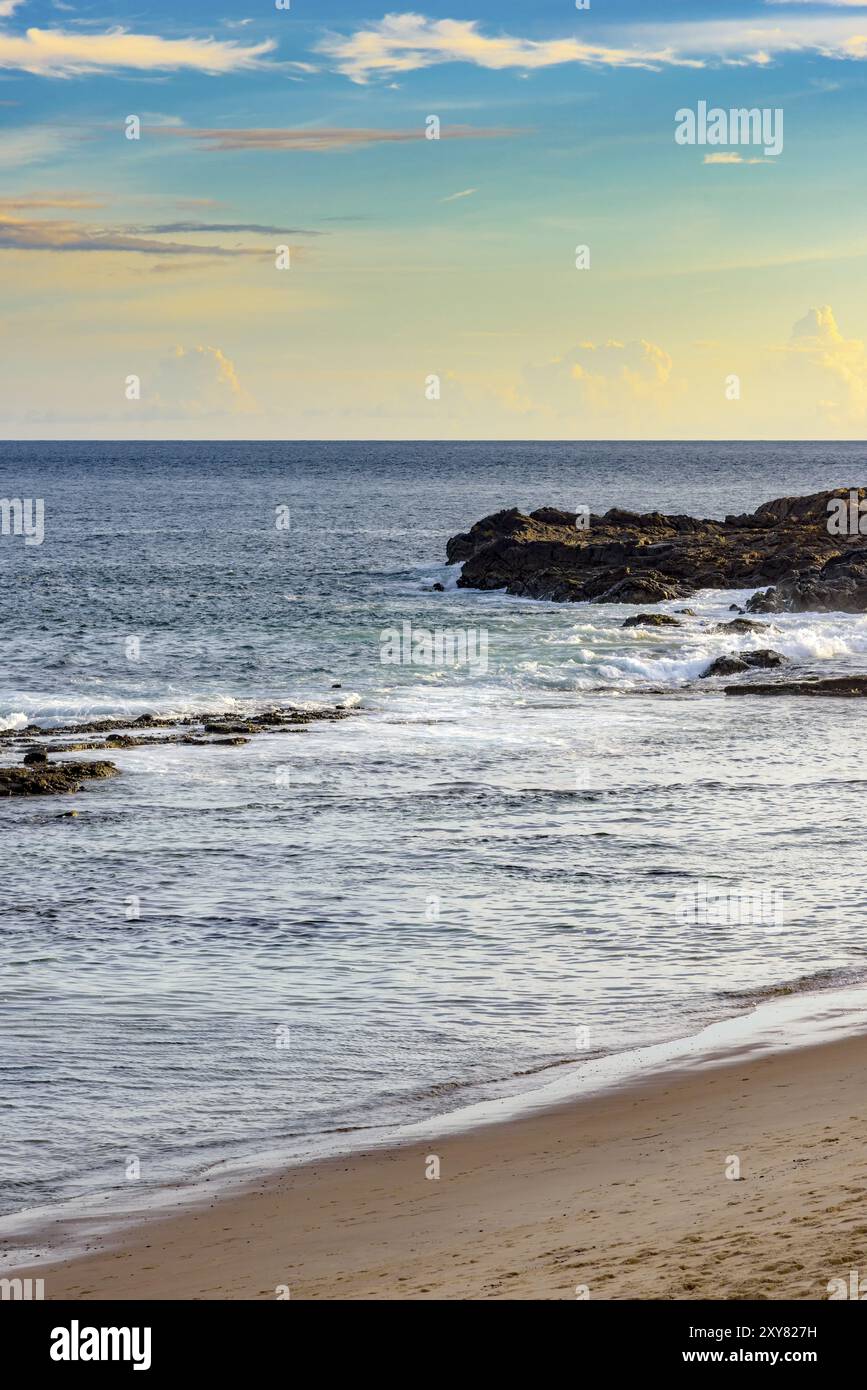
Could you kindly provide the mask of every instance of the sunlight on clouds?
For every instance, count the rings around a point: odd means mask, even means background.
[[[236,42],[211,39],[166,39],[156,35],[131,33],[118,28],[99,35],[30,28],[23,34],[0,33],[0,68],[16,69],[44,77],[67,77],[116,70],[162,71],[192,69],[213,75],[259,67],[264,55],[273,51],[276,45],[273,39],[245,47]]]
[[[620,48],[588,43],[571,38],[536,41],[505,35],[494,38],[480,33],[478,21],[430,20],[420,14],[387,14],[381,21],[348,37],[332,34],[320,42],[316,50],[337,61],[337,70],[361,85],[377,74],[390,75],[448,62],[467,62],[493,70],[512,68],[539,69],[572,62],[590,66],[653,68],[665,65],[701,66],[693,60],[680,59],[668,49]]]

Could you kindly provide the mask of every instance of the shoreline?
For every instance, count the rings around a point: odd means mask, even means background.
[[[244,1299],[291,1298],[574,1299],[585,1286],[591,1298],[694,1299],[825,1299],[829,1281],[867,1267],[867,1222],[861,1210],[867,1187],[867,1117],[860,1114],[867,1058],[866,1032],[778,1051],[707,1056],[702,1066],[654,1070],[627,1083],[466,1129],[425,1121],[425,1136],[404,1141],[292,1166],[228,1194],[202,1193],[199,1203],[167,1215],[163,1210],[100,1238],[80,1224],[92,1248],[86,1255],[19,1266],[4,1274],[44,1279],[47,1299]]]

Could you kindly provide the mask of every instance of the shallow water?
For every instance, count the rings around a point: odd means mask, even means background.
[[[0,1156],[4,1213],[103,1190],[192,1178],[216,1162],[362,1140],[375,1129],[417,1121],[569,1075],[568,1064],[689,1035],[795,980],[799,989],[855,982],[866,972],[860,838],[867,773],[860,751],[861,701],[732,700],[698,674],[723,651],[772,645],[799,674],[865,671],[867,618],[839,615],[775,616],[773,634],[729,638],[712,629],[741,594],[701,593],[681,629],[621,629],[628,608],[561,606],[454,589],[456,571],[442,565],[446,538],[503,505],[621,506],[721,516],[779,496],[863,482],[857,445],[2,445],[2,495],[45,498],[45,544],[0,538],[3,592],[0,724],[220,708],[241,711],[275,701],[351,707],[352,717],[292,735],[262,735],[244,748],[144,748],[111,754],[124,775],[70,798],[2,801]],[[402,625],[485,629],[488,669],[383,665],[381,633]],[[760,920],[691,921],[682,904],[696,886],[771,893],[779,911]],[[276,530],[278,506],[291,507],[291,529]]]

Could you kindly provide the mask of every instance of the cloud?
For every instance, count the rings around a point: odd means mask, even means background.
[[[747,159],[735,152],[723,153],[706,154],[702,163],[712,165],[725,165],[744,164],[748,165],[765,164],[773,164],[774,160],[757,157],[751,157]]]
[[[425,140],[424,126],[408,129],[322,127],[316,128],[164,128],[159,133],[165,136],[193,140],[209,151],[264,150],[269,151],[296,151],[307,152],[340,150],[396,142],[400,143]],[[523,134],[522,130],[510,128],[491,128],[442,125],[440,139],[489,139],[506,138]]]
[[[121,70],[152,71],[172,71],[189,68],[213,75],[261,67],[263,56],[276,48],[275,40],[267,40],[246,47],[233,40],[199,39],[168,39],[155,35],[131,33],[121,28],[114,28],[102,34],[87,34],[31,28],[22,34],[0,33],[0,68],[14,69],[45,77],[68,77]],[[308,71],[310,65],[292,64]]]
[[[243,248],[228,248],[217,245],[200,245],[159,241],[122,230],[92,228],[77,222],[48,219],[35,221],[17,218],[0,211],[0,250],[106,253],[111,252],[128,252],[159,256],[218,256],[223,257],[261,255],[261,251]]]
[[[251,223],[247,224],[209,223],[190,221],[140,227],[131,227],[126,230],[136,236],[176,234],[225,233],[252,233],[270,236],[319,236],[327,234],[318,231],[288,227],[278,227]]]
[[[794,325],[786,353],[789,366],[795,370],[796,389],[800,392],[808,388],[819,397],[818,404],[833,427],[838,428],[867,420],[867,348],[862,340],[845,338],[838,326],[831,306],[826,305],[812,309]]]
[[[655,48],[620,48],[583,42],[571,37],[551,40],[530,40],[504,34],[492,38],[481,33],[478,21],[430,20],[418,13],[387,14],[382,20],[347,37],[331,33],[317,45],[317,50],[335,62],[337,70],[359,84],[367,83],[373,76],[391,76],[447,62],[469,62],[486,69],[538,69],[570,63],[592,66],[658,68],[664,65],[701,66],[692,60],[679,59],[670,50]]]
[[[40,126],[24,126],[0,131],[0,168],[10,169],[55,160],[78,138],[76,134],[56,127]]]
[[[622,427],[632,430],[637,422],[651,414],[664,413],[683,390],[683,383],[673,379],[673,360],[666,350],[650,340],[642,339],[625,342],[610,339],[604,343],[585,342],[561,356],[525,369],[524,380],[527,400],[532,410],[553,421],[576,424],[585,429],[600,430]]]
[[[0,18],[6,18],[11,16],[17,8],[20,8],[27,0],[0,0]]]
[[[160,363],[150,380],[145,376],[142,380],[142,403],[145,414],[167,418],[210,417],[250,413],[256,410],[256,402],[240,381],[234,363],[217,347],[199,345],[191,348],[176,346],[172,353]]]
[[[734,19],[686,21],[662,25],[638,25],[629,31],[637,42],[664,41],[675,53],[699,55],[708,63],[718,60],[725,66],[767,66],[777,58],[788,54],[815,53],[830,59],[867,59],[867,30],[863,17],[825,14],[817,15],[781,14],[755,18],[744,16]]]
[[[39,190],[13,196],[0,196],[0,211],[10,212],[21,211],[55,209],[75,210],[94,209],[104,205],[94,198],[90,194],[75,192],[60,191],[56,192]]]
[[[431,19],[416,13],[393,13],[349,35],[329,34],[315,47],[344,75],[359,84],[444,63],[461,62],[492,70],[520,69],[525,72],[570,63],[599,68],[637,68],[657,71],[670,66],[701,68],[718,63],[727,66],[769,66],[779,54],[810,52],[834,59],[867,59],[867,34],[863,20],[854,16],[773,14],[765,17],[623,25],[616,33],[616,41],[609,44],[586,43],[572,36],[537,41],[508,34],[483,34],[478,20]],[[867,0],[864,5],[842,4],[825,8],[851,9],[867,8]]]
[[[446,203],[457,200],[466,198],[473,195],[478,192],[478,188],[470,188],[450,195],[440,200],[441,202]]]

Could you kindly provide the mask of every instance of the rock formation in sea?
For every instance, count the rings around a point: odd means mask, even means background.
[[[867,489],[840,488],[803,497],[782,498],[762,504],[755,512],[718,520],[610,509],[602,515],[589,516],[545,507],[527,515],[514,508],[487,517],[447,543],[447,561],[463,566],[457,586],[486,590],[503,589],[510,594],[552,601],[645,604],[684,598],[703,588],[763,589],[750,600],[750,612],[823,611],[867,612],[867,534],[835,534],[830,521],[844,499],[867,499]]]

